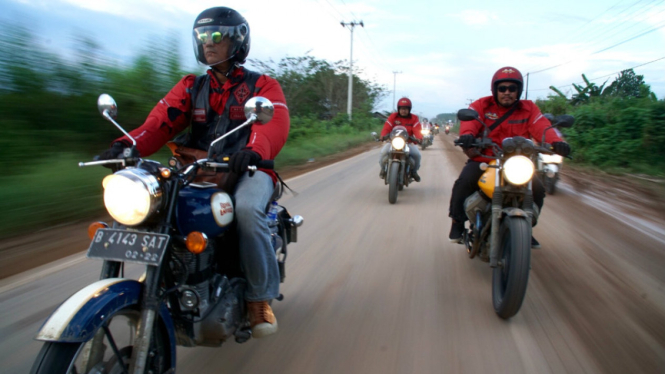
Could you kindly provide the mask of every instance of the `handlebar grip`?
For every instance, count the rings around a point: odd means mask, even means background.
[[[256,166],[259,168],[273,170],[274,168],[274,160],[262,160],[258,162],[257,162]]]

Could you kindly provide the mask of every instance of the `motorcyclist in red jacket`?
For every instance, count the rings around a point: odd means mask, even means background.
[[[289,115],[284,95],[278,82],[268,76],[253,72],[242,67],[250,48],[250,31],[248,22],[235,10],[225,7],[214,7],[204,11],[197,17],[193,26],[193,43],[197,61],[210,68],[203,76],[188,75],[182,78],[152,110],[143,125],[130,133],[137,143],[137,149],[141,157],[146,157],[160,149],[170,139],[188,127],[190,129],[174,141],[180,145],[207,151],[212,141],[238,126],[246,120],[243,107],[246,101],[253,96],[262,96],[274,103],[274,115],[272,120],[263,125],[257,123],[237,131],[214,146],[213,155],[218,162],[228,162],[231,171],[239,177],[234,191],[226,191],[234,194],[241,263],[247,282],[246,300],[248,305],[253,336],[262,337],[277,332],[277,321],[268,302],[279,296],[279,269],[271,243],[266,208],[275,188],[276,176],[273,171],[260,169],[251,178],[246,168],[262,160],[273,160],[286,142],[290,125]],[[116,140],[110,149],[99,155],[101,159],[117,158],[124,148],[131,144],[127,136]]]
[[[505,67],[498,70],[492,78],[491,87],[492,96],[484,97],[472,103],[469,108],[474,110],[480,115],[480,119],[489,126],[509,111],[515,109],[512,113],[490,132],[489,136],[495,144],[502,144],[503,139],[514,136],[522,136],[526,138],[542,139],[543,131],[551,124],[542,114],[539,109],[531,100],[520,100],[523,87],[523,78],[521,73],[513,67]],[[490,162],[489,158],[484,157],[477,149],[470,147],[474,140],[484,129],[483,125],[476,121],[462,121],[460,124],[459,139],[469,159],[453,187],[449,210],[449,215],[452,219],[452,225],[449,237],[452,242],[461,243],[466,217],[464,209],[464,202],[466,198],[479,189],[477,182],[483,173],[479,166],[483,162]],[[546,142],[552,145],[553,151],[563,156],[567,156],[570,152],[570,146],[554,131],[546,131]],[[535,177],[531,180],[534,202],[541,211],[543,206],[545,193],[542,183],[539,178]],[[532,248],[539,248],[540,244],[532,236]],[[484,154],[491,155],[491,149],[485,149]]]
[[[402,126],[407,129],[409,137],[414,136],[418,141],[422,141],[421,126],[418,116],[411,113],[412,104],[410,99],[403,97],[398,100],[397,107],[398,110],[390,115],[386,121],[380,136],[382,140],[388,139],[390,133],[395,126]],[[411,172],[412,176],[416,182],[420,182],[421,179],[417,172],[420,166],[421,155],[413,140],[409,140],[409,154],[413,164]],[[380,178],[384,179],[386,172],[386,167],[388,159],[388,155],[390,148],[390,144],[386,144],[381,150],[379,163],[381,169],[380,174]]]

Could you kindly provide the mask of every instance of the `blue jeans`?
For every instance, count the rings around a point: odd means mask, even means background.
[[[278,266],[274,250],[271,243],[266,208],[273,193],[274,185],[272,178],[264,172],[258,171],[251,177],[247,171],[240,178],[237,184],[234,195],[235,199],[235,210],[239,240],[239,250],[242,269],[245,274],[247,282],[247,289],[245,297],[246,301],[265,301],[273,299],[279,296],[279,284],[280,280]]]
[[[408,144],[409,150],[409,155],[412,163],[414,167],[414,171],[418,171],[420,167],[421,159],[421,155],[416,145],[412,144]],[[382,169],[388,160],[388,156],[390,149],[390,142],[382,148],[380,155],[380,159],[379,163]]]

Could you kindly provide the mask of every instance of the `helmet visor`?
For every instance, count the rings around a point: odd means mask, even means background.
[[[249,29],[245,23],[235,26],[206,26],[198,27],[193,29],[193,45],[196,58],[202,65],[211,66],[227,60],[234,56],[239,50],[248,34]],[[230,42],[230,48],[227,56],[215,59],[215,61],[207,61],[206,57],[203,50],[203,46],[208,43],[219,44],[226,40]]]

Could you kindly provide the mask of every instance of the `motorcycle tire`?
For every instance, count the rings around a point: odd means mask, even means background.
[[[107,336],[103,334],[94,334],[92,339],[86,342],[69,343],[61,342],[45,342],[42,347],[34,363],[30,373],[35,374],[62,374],[95,372],[112,373],[123,373],[122,367],[124,362],[125,371],[128,369],[133,347],[132,345],[117,346],[120,358],[114,352]],[[151,353],[155,353],[153,360],[148,362],[149,371],[162,373],[169,369],[171,362],[170,358],[171,354],[165,329],[159,322],[153,331]],[[136,323],[133,328],[137,326],[141,315],[137,310],[126,308],[117,312],[107,320],[105,326],[110,326],[117,317],[125,317],[126,321],[116,323]],[[86,367],[82,367],[86,359],[83,355],[91,352],[90,347],[96,339],[100,339],[103,347],[101,357],[94,358]],[[117,338],[127,338],[119,334]],[[114,336],[114,344],[118,342]],[[132,330],[130,326],[130,336]]]
[[[556,189],[556,179],[545,176],[545,182],[544,180],[545,189],[547,194],[552,195],[555,193]]]
[[[389,183],[389,202],[394,205],[397,199],[399,185],[398,187],[399,181],[399,177],[400,165],[398,161],[391,163],[388,175]]]
[[[521,217],[509,217],[504,218],[500,231],[501,235],[499,253],[500,265],[493,269],[492,282],[492,299],[495,312],[500,318],[507,319],[512,317],[519,311],[526,293],[530,267],[531,243],[531,227],[527,220]]]

